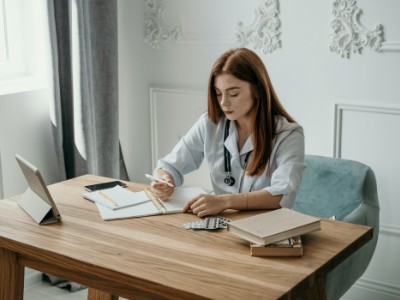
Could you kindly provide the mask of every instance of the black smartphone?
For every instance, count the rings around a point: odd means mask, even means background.
[[[111,181],[109,182],[100,183],[96,184],[88,185],[84,186],[85,190],[92,192],[95,191],[110,188],[114,187],[118,185],[124,187],[126,187],[126,184],[120,181]]]

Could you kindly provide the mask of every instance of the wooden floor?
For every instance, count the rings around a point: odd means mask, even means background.
[[[39,283],[34,285],[26,289],[24,293],[24,300],[44,300],[42,299],[51,300],[86,300],[87,298],[88,290],[86,289],[81,290],[74,292],[70,292],[67,290],[56,287],[44,282]],[[119,297],[119,300],[128,300],[125,298]]]

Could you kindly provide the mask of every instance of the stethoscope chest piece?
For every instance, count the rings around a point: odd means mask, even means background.
[[[226,173],[226,178],[224,179],[224,183],[228,185],[229,186],[233,186],[235,184],[235,180],[231,175],[230,177],[230,173]]]

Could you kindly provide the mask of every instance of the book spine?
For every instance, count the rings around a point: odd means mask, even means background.
[[[167,211],[166,210],[164,206],[161,202],[150,190],[146,189],[144,191],[146,194],[150,199],[159,211],[159,212],[163,214]]]

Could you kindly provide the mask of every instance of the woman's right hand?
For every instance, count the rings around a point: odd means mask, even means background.
[[[151,182],[151,190],[155,196],[161,200],[167,200],[171,196],[174,191],[175,185],[174,179],[173,179],[172,175],[162,169],[158,169],[153,175],[159,177],[173,185],[172,187],[168,185],[165,183],[154,181]]]

